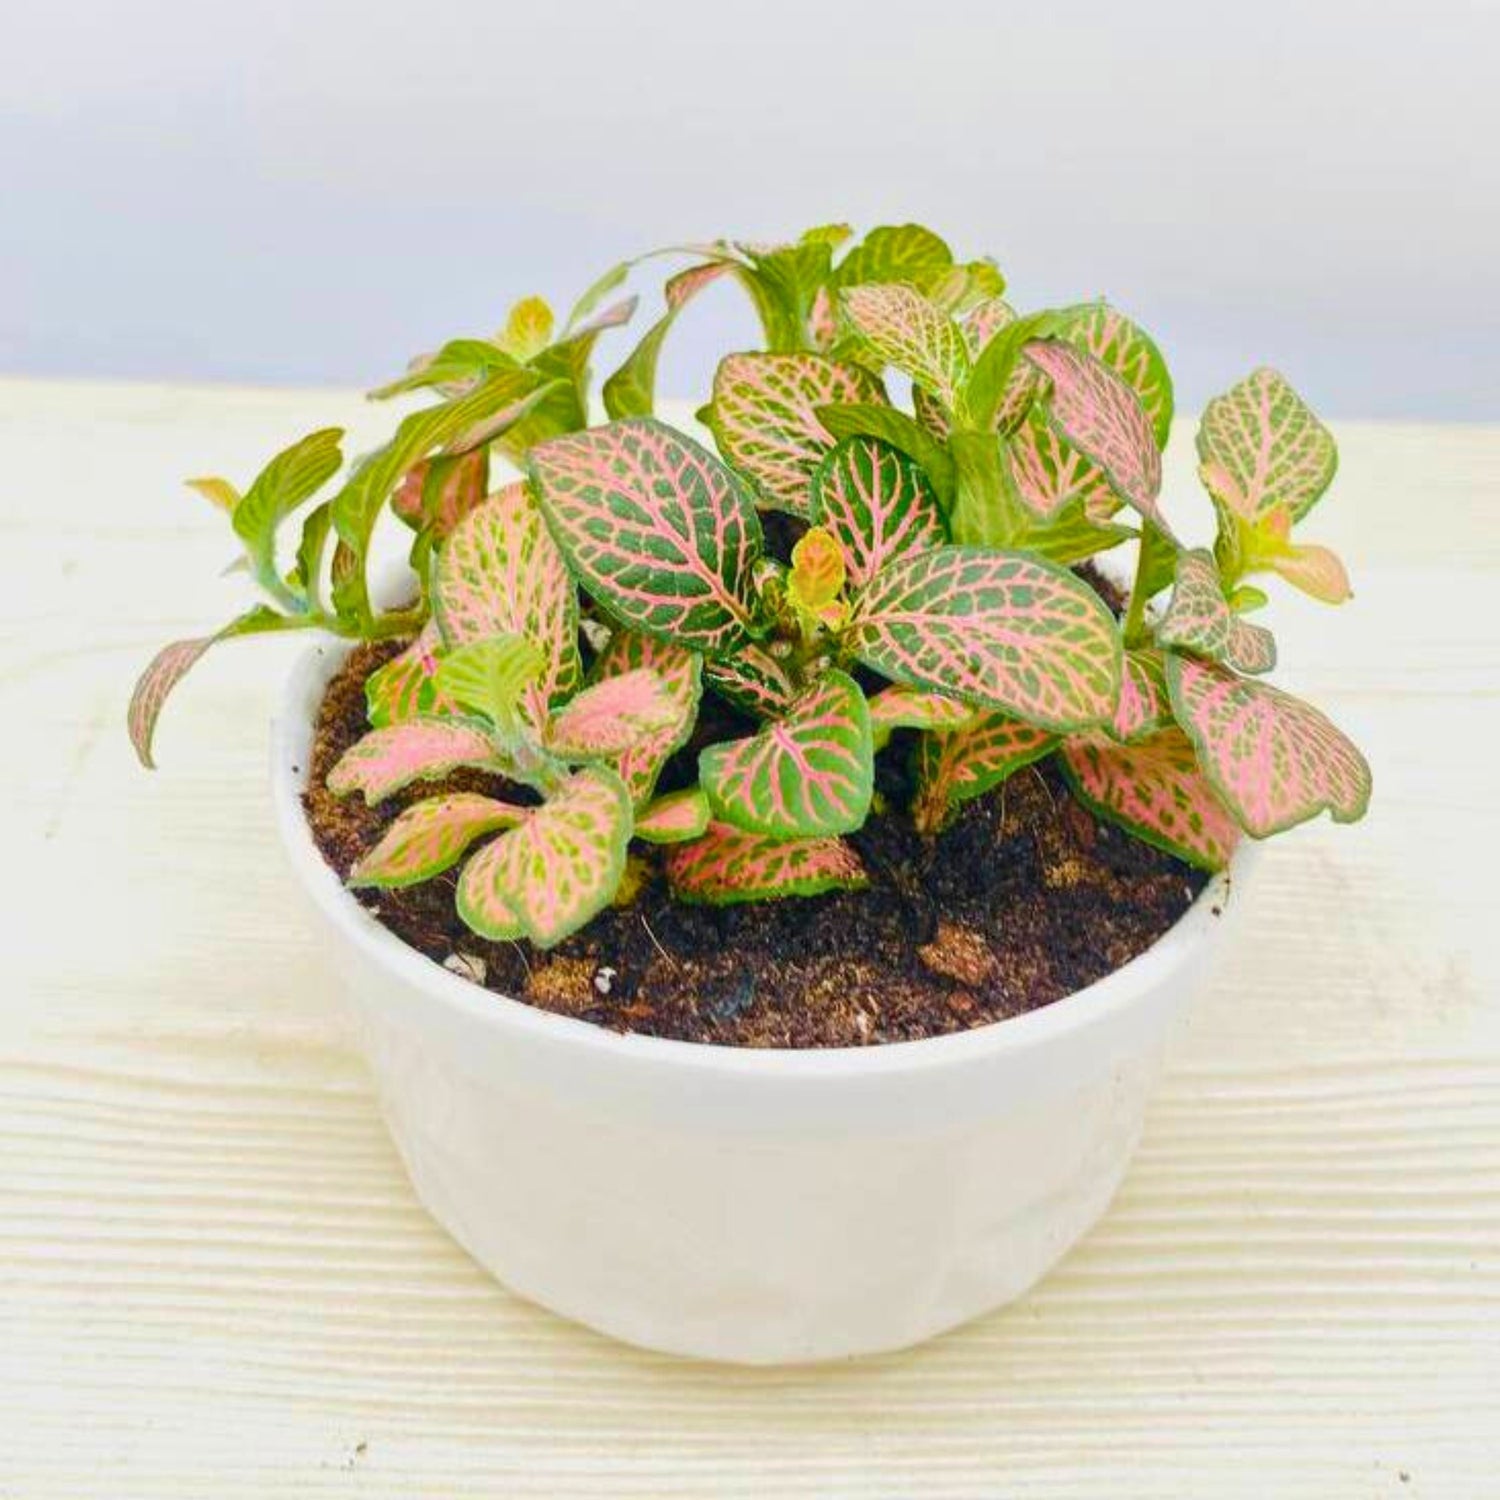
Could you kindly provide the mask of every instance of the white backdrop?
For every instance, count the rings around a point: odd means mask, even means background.
[[[1500,418],[1500,89],[1500,3],[1454,0],[1405,5],[1277,0],[1227,7],[1200,0],[812,4],[812,0],[518,6],[501,1],[0,0],[7,59],[0,99],[0,372],[279,382],[372,382],[441,337],[491,330],[513,296],[536,290],[563,301],[609,261],[660,242],[723,232],[767,239],[825,219],[930,221],[963,253],[995,253],[1022,304],[1106,293],[1159,334],[1189,408],[1257,362],[1275,362],[1329,414]],[[749,328],[728,286],[704,298],[664,361],[663,390],[695,390],[725,322]]]

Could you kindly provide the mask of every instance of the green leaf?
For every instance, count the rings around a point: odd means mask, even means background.
[[[760,523],[752,501],[729,470],[692,440],[651,419],[630,419],[542,444],[530,454],[530,471],[544,514],[576,577],[625,624],[709,655],[724,655],[745,642],[757,627],[753,570],[762,546]]]
[[[835,441],[820,414],[829,403],[883,403],[884,390],[877,378],[856,366],[840,364],[813,353],[789,354],[736,354],[726,357],[717,368],[713,382],[712,427],[717,444],[727,461],[753,481],[762,503],[806,519],[810,515],[812,474]]]
[[[603,397],[606,412],[612,419],[653,415],[657,366],[661,349],[680,312],[697,293],[733,267],[730,262],[716,261],[692,267],[669,279],[665,289],[667,312],[647,332],[621,366],[604,382]]]
[[[922,735],[915,760],[919,789],[913,807],[913,817],[919,830],[931,833],[941,828],[957,805],[992,790],[1016,771],[1050,753],[1059,742],[1056,735],[1006,715],[991,713],[978,716],[961,727]]]
[[[845,646],[870,668],[890,678],[1016,715],[1044,728],[1065,732],[1107,719],[1113,712],[1121,678],[1121,645],[1114,618],[1099,596],[1073,574],[1026,556],[974,547],[948,546],[910,554],[887,567],[862,596],[844,640]]]
[[[910,286],[899,284],[864,284],[846,288],[839,294],[842,311],[864,342],[885,362],[901,370],[951,408],[970,371],[967,345],[957,323]]]
[[[372,727],[383,727],[422,715],[438,715],[455,712],[456,706],[439,693],[436,682],[438,656],[442,643],[437,624],[429,619],[409,645],[367,677],[365,683],[367,717]]]
[[[837,440],[861,436],[881,439],[903,452],[920,467],[945,506],[951,505],[956,483],[955,465],[946,448],[910,416],[891,407],[866,403],[841,403],[817,406],[816,416],[821,425]]]
[[[1332,436],[1283,376],[1263,367],[1206,405],[1196,441],[1211,489],[1239,516],[1255,522],[1277,505],[1287,505],[1295,521],[1303,518],[1330,486],[1337,470],[1337,449]]]
[[[494,724],[509,729],[514,725],[517,706],[526,687],[540,676],[547,662],[544,654],[533,641],[518,633],[505,633],[452,648],[437,663],[434,686],[442,696],[480,714]]]
[[[339,611],[367,622],[370,617],[370,604],[364,564],[378,513],[403,475],[435,449],[459,443],[467,446],[478,423],[513,410],[538,388],[540,377],[532,370],[518,368],[498,372],[456,400],[409,414],[401,423],[393,440],[361,463],[330,502],[334,528],[353,555],[355,568],[334,586],[334,602]]]
[[[498,491],[465,517],[441,546],[433,576],[433,612],[448,647],[458,647],[499,635],[521,634],[540,650],[545,664],[541,673],[525,691],[522,701],[526,720],[538,732],[553,709],[570,698],[582,682],[583,671],[578,644],[579,612],[576,588],[561,553],[545,525],[540,508],[525,482],[516,482]]]
[[[129,737],[141,764],[148,769],[155,769],[152,746],[156,724],[165,701],[177,684],[212,645],[238,636],[307,628],[317,622],[304,618],[284,616],[264,605],[257,605],[211,635],[173,642],[161,649],[143,671],[134,688],[127,713]]]
[[[931,293],[942,283],[953,267],[953,256],[945,242],[930,230],[920,225],[910,223],[896,226],[881,226],[871,230],[844,258],[834,272],[833,283],[842,288],[864,283],[906,283],[924,293]]]
[[[532,359],[550,343],[554,326],[554,314],[545,300],[532,295],[519,301],[510,310],[505,327],[497,341],[503,350],[522,363]]]
[[[954,461],[956,478],[955,492],[948,526],[956,543],[1005,547],[1014,545],[1027,530],[1029,519],[1015,491],[1003,459],[1000,439],[992,433],[961,430],[952,432],[947,444]]]
[[[344,434],[341,428],[320,429],[290,446],[271,459],[233,510],[231,524],[243,542],[251,569],[258,582],[278,597],[285,595],[275,557],[275,534],[283,519],[308,499],[341,467],[342,457],[339,445]]]
[[[630,796],[617,774],[603,766],[593,766],[577,773],[521,824],[488,844],[467,862],[458,882],[457,905],[460,918],[475,932],[494,941],[527,937],[540,948],[550,948],[585,924],[611,901],[623,873],[632,825]]]
[[[799,837],[850,832],[863,825],[873,795],[873,746],[868,708],[857,685],[844,672],[830,671],[802,696],[783,719],[767,725],[751,738],[711,746],[699,756],[699,780],[718,818],[748,831],[778,837]]]
[[[1058,330],[1060,338],[1102,362],[1134,390],[1151,422],[1158,448],[1167,447],[1174,407],[1172,381],[1165,361],[1154,341],[1143,329],[1105,302],[1083,306],[1064,319]]]
[[[371,399],[383,400],[416,390],[476,382],[498,371],[515,370],[517,359],[487,339],[454,339],[433,354],[420,356],[411,362],[408,374],[369,392]]]
[[[868,884],[868,877],[855,851],[839,837],[781,840],[750,833],[727,824],[711,823],[703,837],[671,848],[666,857],[667,876],[675,897],[683,901],[721,905],[778,897],[809,896],[837,889],[858,890]]]
[[[1033,381],[1021,368],[1022,350],[1031,341],[1057,336],[1074,319],[1091,308],[1092,303],[1064,308],[1044,310],[1018,318],[1004,318],[1010,308],[991,309],[980,324],[977,314],[970,319],[970,336],[981,343],[963,392],[962,409],[969,425],[980,431],[1006,430],[1023,416],[1030,404]]]

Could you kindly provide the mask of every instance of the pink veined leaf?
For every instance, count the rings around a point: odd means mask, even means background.
[[[850,592],[860,592],[888,563],[911,552],[939,545],[948,540],[940,503],[925,476],[913,461],[887,442],[871,437],[850,437],[837,444],[817,468],[812,485],[812,519],[829,531],[842,549]]]
[[[1165,663],[1161,652],[1146,648],[1126,651],[1120,694],[1115,714],[1108,728],[1108,733],[1120,742],[1131,742],[1157,730],[1171,722],[1171,710],[1165,679]]]
[[[1274,638],[1268,630],[1237,618],[1228,605],[1213,554],[1206,549],[1194,549],[1178,554],[1175,582],[1170,602],[1155,631],[1159,644],[1190,652],[1243,672],[1260,673],[1271,670],[1277,660]]]
[[[701,837],[706,831],[711,820],[710,803],[700,788],[694,787],[663,796],[648,804],[637,817],[634,832],[637,837],[656,844],[679,844]]]
[[[1254,522],[1275,505],[1286,504],[1295,519],[1301,519],[1330,486],[1337,468],[1337,449],[1331,434],[1278,372],[1263,367],[1206,405],[1198,430],[1197,447],[1205,468],[1212,472],[1211,488],[1241,518]]]
[[[837,889],[854,890],[868,885],[868,877],[855,851],[839,837],[782,840],[749,833],[727,824],[711,823],[703,837],[670,849],[666,857],[666,871],[674,894],[683,901],[720,905],[777,897],[810,896]]]
[[[945,546],[908,554],[886,567],[865,592],[843,640],[866,666],[894,680],[928,688],[978,705],[1014,714],[1047,729],[1064,731],[1094,724],[1112,716],[1119,690],[1122,650],[1117,625],[1107,606],[1088,585],[1064,569],[1023,555],[975,547]]]
[[[1118,375],[1092,356],[1061,342],[1035,342],[1025,345],[1023,357],[1052,381],[1052,394],[1042,405],[1047,418],[1071,446],[1100,468],[1118,494],[1169,537],[1173,535],[1156,502],[1162,483],[1161,457],[1149,419],[1136,393]]]
[[[946,441],[952,432],[953,423],[951,414],[939,399],[926,391],[920,386],[912,386],[912,397],[913,413],[920,426],[939,440]]]
[[[912,813],[919,829],[930,832],[940,828],[955,805],[988,792],[1016,771],[1048,754],[1058,743],[1056,735],[1002,714],[981,715],[962,728],[925,734],[920,743],[916,760],[919,788]]]
[[[566,761],[612,759],[643,743],[653,733],[671,728],[680,722],[680,710],[663,680],[650,668],[640,668],[604,678],[583,690],[553,716],[546,729],[547,749]]]
[[[797,695],[797,686],[784,662],[771,654],[765,647],[752,643],[740,648],[733,656],[717,661],[706,661],[703,668],[704,682],[730,703],[747,713],[762,718],[777,718],[789,708]]]
[[[349,872],[348,883],[353,886],[399,887],[422,882],[451,867],[479,836],[516,825],[529,815],[531,810],[472,793],[459,793],[427,799],[403,810],[385,831],[377,844],[358,860]]]
[[[1001,297],[992,297],[976,305],[959,321],[971,356],[977,356],[997,332],[1016,320],[1015,309]]]
[[[808,331],[814,345],[819,351],[827,351],[837,339],[837,319],[832,297],[828,287],[819,287],[814,296],[808,320]]]
[[[1107,303],[1094,303],[1081,306],[1059,331],[1062,339],[1106,365],[1135,391],[1151,423],[1157,446],[1164,449],[1168,441],[1174,407],[1174,392],[1168,368],[1156,344],[1144,330]]]
[[[439,715],[456,712],[456,705],[442,694],[436,683],[437,660],[442,643],[436,623],[431,619],[404,650],[373,672],[365,681],[367,716],[372,727],[382,727],[410,719],[422,714]]]
[[[1240,677],[1220,666],[1180,655],[1168,658],[1167,678],[1175,716],[1191,740],[1205,774],[1245,830],[1257,838],[1268,837],[1327,810],[1337,822],[1354,822],[1366,812],[1373,784],[1369,764],[1348,738],[1318,709],[1266,683]]]
[[[531,451],[531,472],[547,519],[572,567],[586,587],[624,624],[712,656],[730,652],[747,639],[755,618],[753,568],[761,553],[761,527],[753,504],[733,474],[697,443],[653,419],[633,418],[552,440]]]
[[[141,764],[148,769],[155,769],[151,746],[156,722],[167,698],[176,685],[214,642],[215,637],[211,635],[171,643],[159,651],[138,679],[131,698],[127,716],[129,735]]]
[[[327,776],[328,789],[340,797],[359,790],[372,805],[414,781],[440,776],[461,766],[494,766],[498,751],[483,727],[454,718],[418,718],[372,730],[346,751]]]
[[[559,550],[545,526],[540,509],[524,481],[504,487],[463,518],[440,548],[433,581],[433,609],[445,642],[451,649],[503,634],[522,634],[544,653],[545,664],[540,675],[524,690],[520,706],[528,722],[539,729],[552,709],[572,696],[582,682],[582,665],[577,642],[579,619],[576,589]]]
[[[957,323],[910,285],[873,283],[847,287],[839,294],[844,313],[865,343],[884,361],[905,373],[952,409],[969,371],[969,356],[964,336]]]
[[[1226,865],[1241,835],[1238,826],[1200,769],[1191,744],[1177,727],[1169,725],[1126,745],[1092,732],[1065,741],[1061,754],[1064,771],[1079,800],[1091,810],[1144,841],[1194,865],[1217,871]]]
[[[868,710],[859,687],[845,673],[831,670],[800,698],[784,718],[766,725],[754,737],[710,746],[699,756],[699,780],[719,820],[751,832],[782,838],[844,833],[860,828],[869,811],[873,792],[873,743]]]
[[[632,824],[630,797],[621,779],[606,767],[594,766],[578,772],[525,821],[486,845],[466,863],[458,882],[457,905],[460,918],[477,934],[495,940],[528,937],[538,948],[550,948],[592,919],[614,896],[624,868]]]
[[[974,720],[977,712],[971,704],[930,691],[897,684],[883,690],[867,701],[876,749],[883,748],[896,728],[905,728],[946,730],[958,728]]]
[[[677,311],[708,285],[733,269],[733,262],[719,260],[693,266],[676,274],[667,281],[664,288],[665,299],[670,310]]]
[[[393,494],[392,507],[397,516],[418,531],[427,526],[435,539],[441,540],[449,535],[461,519],[484,501],[488,478],[488,449],[481,448],[472,452],[426,460],[411,469]]]
[[[864,369],[811,354],[733,353],[718,364],[713,383],[712,424],[718,446],[726,459],[754,482],[763,503],[805,519],[810,516],[812,474],[835,440],[817,416],[817,407],[838,404],[887,404],[881,381]]]
[[[1030,513],[1043,522],[1052,520],[1071,503],[1081,502],[1090,520],[1108,519],[1119,506],[1106,474],[1063,438],[1039,411],[1028,417],[1015,431],[1006,448],[1017,495]]]
[[[601,681],[642,668],[651,670],[661,682],[674,710],[673,717],[658,729],[643,736],[614,761],[615,768],[630,792],[636,809],[642,808],[652,796],[658,776],[669,758],[687,742],[695,723],[702,690],[702,657],[683,648],[633,631],[615,631],[595,665],[595,681]]]

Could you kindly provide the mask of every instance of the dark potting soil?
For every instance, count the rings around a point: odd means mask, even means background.
[[[620,1031],[736,1046],[801,1048],[877,1044],[960,1031],[1039,1008],[1101,978],[1144,950],[1171,927],[1206,883],[1206,875],[1098,820],[1073,799],[1050,761],[1021,770],[989,795],[964,804],[951,826],[931,840],[918,834],[903,810],[911,795],[901,734],[878,762],[877,785],[890,809],[850,837],[872,879],[867,890],[717,908],[682,904],[671,897],[650,848],[641,849],[646,880],[630,904],[610,908],[552,951],[479,938],[462,924],[454,907],[456,869],[416,887],[351,893],[391,931],[429,958],[501,994]],[[364,679],[400,648],[395,643],[357,648],[330,684],[320,709],[304,804],[317,845],[341,878],[402,808],[442,790],[471,790],[508,795],[492,776],[469,772],[414,785],[372,809],[357,795],[337,799],[324,788],[327,772],[366,729]],[[705,694],[699,733],[662,778],[662,789],[690,781],[700,744],[753,729]]]

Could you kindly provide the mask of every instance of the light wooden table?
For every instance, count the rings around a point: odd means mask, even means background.
[[[1344,472],[1313,531],[1346,554],[1359,598],[1340,613],[1285,603],[1278,612],[1288,666],[1368,750],[1377,776],[1373,815],[1353,830],[1317,825],[1273,845],[1232,954],[1194,1016],[1121,1197],[1097,1232],[1021,1304],[904,1356],[812,1372],[733,1372],[633,1353],[521,1303],[484,1277],[417,1207],[383,1131],[361,1066],[343,1045],[270,830],[264,769],[267,707],[296,641],[234,642],[204,661],[163,720],[156,777],[134,767],[121,725],[132,675],[158,643],[228,618],[243,584],[215,576],[231,554],[221,520],[176,481],[202,471],[246,477],[275,446],[317,423],[349,422],[358,452],[388,420],[352,395],[0,382],[5,961],[0,1036],[0,1498],[642,1496],[1444,1497],[1500,1496],[1500,643],[1500,429],[1343,425]],[[1168,505],[1193,516],[1188,432],[1175,439]]]

